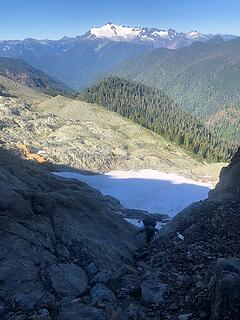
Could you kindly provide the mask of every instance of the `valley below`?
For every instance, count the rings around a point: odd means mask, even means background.
[[[171,217],[193,202],[207,198],[208,192],[217,182],[220,170],[226,163],[208,164],[193,158],[175,144],[167,141],[160,136],[120,116],[97,105],[60,96],[52,98],[42,94],[37,104],[34,99],[30,106],[27,102],[32,100],[27,96],[23,98],[0,97],[1,133],[0,137],[8,148],[13,149],[23,156],[23,150],[16,147],[19,143],[27,148],[32,152],[43,156],[49,162],[49,171],[57,171],[57,175],[74,178],[87,183],[100,191],[105,195],[109,195],[117,199],[124,208],[144,211],[148,213],[167,214]],[[142,212],[134,218],[141,220]],[[127,214],[125,218],[131,218]]]
[[[238,320],[240,312],[240,241],[239,237],[240,155],[237,126],[233,125],[234,142],[225,140],[205,126],[200,119],[183,110],[163,92],[142,84],[115,77],[109,77],[98,84],[80,93],[20,60],[2,58],[0,65],[0,320]],[[142,50],[149,51],[149,46],[142,48],[146,30],[137,28],[131,30],[143,36],[141,43],[116,41],[96,38],[92,31],[99,33],[99,28],[92,28],[89,33],[81,37],[39,43],[39,49],[50,45],[51,56],[56,44],[68,45],[66,56],[81,45],[94,44],[83,56],[100,45],[94,55],[104,52],[101,59],[108,60],[112,49],[120,50],[118,59],[126,59]],[[165,43],[167,47],[201,46],[194,36],[206,42],[213,37],[194,32],[179,34],[170,29],[163,34],[170,38],[162,42],[162,30],[148,29],[149,34],[157,44]],[[33,45],[31,40],[8,43],[10,52],[16,46]],[[93,78],[80,79],[77,71],[72,80],[82,84],[91,82]],[[112,30],[117,27],[109,23],[102,29],[112,36]],[[129,32],[129,27],[118,27],[120,31]],[[0,51],[5,49],[7,42],[1,42]],[[118,62],[109,61],[109,68]],[[215,121],[223,114],[221,110]],[[130,49],[126,57],[126,46]],[[70,76],[73,71],[68,68]]]

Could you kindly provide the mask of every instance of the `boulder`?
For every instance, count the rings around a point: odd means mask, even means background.
[[[83,293],[86,289],[88,283],[87,276],[84,270],[76,265],[67,263],[65,264],[57,264],[59,265],[54,264],[48,268],[48,274],[50,278],[51,283],[54,290],[59,296],[65,296],[74,298],[78,296]]]
[[[232,200],[238,200],[239,202],[240,196],[240,183],[239,185],[240,177],[240,147],[233,157],[229,165],[221,170],[220,176],[220,180],[215,189],[211,191],[209,195],[209,199],[215,201],[231,199]]]
[[[240,259],[234,258],[228,260],[226,259],[218,259],[215,272],[213,284],[212,301],[212,311],[211,320],[222,320],[226,319],[231,320],[236,320],[240,319]]]
[[[113,277],[113,273],[109,270],[104,269],[102,270],[97,274],[96,274],[92,280],[93,283],[103,283],[105,284],[109,282]]]
[[[42,320],[46,320],[50,319],[50,315],[48,310],[45,308],[43,308],[38,311],[40,312],[38,312],[41,319]]]
[[[86,269],[89,275],[92,276],[96,275],[98,271],[98,270],[95,264],[93,262],[91,263],[87,266],[87,269]]]
[[[101,283],[97,283],[91,290],[90,295],[93,303],[99,306],[115,306],[117,303],[116,297],[115,297],[114,293],[103,284]]]
[[[19,259],[15,259],[13,264],[14,257],[9,254],[1,261],[0,266],[0,285],[1,283],[0,300],[2,299],[6,302],[13,300],[23,308],[28,309],[34,308],[35,303],[41,299],[44,295],[44,290],[41,285],[36,282],[36,276],[38,270],[34,264],[27,255],[25,251],[25,260],[24,262]],[[17,242],[14,236],[11,240],[15,244],[16,248],[19,248],[19,253],[24,254],[24,250],[28,251],[30,246],[19,238]],[[5,243],[1,243],[1,247],[4,249]],[[4,255],[4,250],[2,251],[3,255]]]
[[[151,277],[143,282],[141,285],[142,298],[145,303],[150,304],[162,304],[165,300],[165,295],[167,291],[167,285],[159,281],[153,277]]]

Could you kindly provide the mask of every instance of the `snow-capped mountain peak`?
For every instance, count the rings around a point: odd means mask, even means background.
[[[197,31],[191,31],[189,32],[184,33],[186,34],[187,38],[192,39],[201,38],[199,37],[205,36]]]
[[[160,31],[155,31],[151,34],[154,36],[158,36],[164,38],[168,38],[169,36],[169,35],[168,31],[164,30],[158,30]]]
[[[96,37],[101,38],[106,38],[114,40],[123,40],[123,39],[127,40],[131,40],[139,35],[142,30],[142,28],[133,28],[125,26],[117,25],[114,24],[110,22],[108,22],[108,23],[101,27],[95,27],[90,29],[90,34]]]
[[[111,22],[109,22],[101,27],[95,27],[91,28],[89,32],[85,35],[96,38],[103,38],[108,39],[114,41],[142,42],[142,41],[146,42],[151,42],[154,46],[159,47],[159,42],[166,41],[178,40],[195,41],[199,39],[203,39],[207,36],[202,34],[197,31],[183,32],[178,32],[172,29],[165,30],[161,29],[154,28],[140,27],[133,27],[115,24]]]

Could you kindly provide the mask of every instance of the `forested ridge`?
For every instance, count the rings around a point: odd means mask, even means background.
[[[185,112],[174,103],[167,95],[160,91],[149,87],[145,85],[129,81],[116,77],[108,77],[98,84],[88,89],[78,97],[92,103],[96,103],[101,105],[112,111],[116,112],[149,129],[171,141],[185,148],[204,159],[211,161],[228,161],[233,154],[235,149],[234,145],[222,140],[216,135],[212,133],[194,116]]]
[[[57,79],[48,75],[43,72],[39,70],[34,68],[23,60],[21,59],[17,59],[2,57],[0,57],[0,75],[4,76],[17,82],[23,85],[31,88],[38,91],[43,92],[52,96],[61,95],[73,95],[75,91],[68,87],[63,83]]]
[[[167,94],[183,109],[201,118],[204,123],[208,121],[210,117],[215,118],[220,110],[225,110],[229,108],[234,108],[236,114],[240,112],[240,93],[239,89],[240,85],[240,38],[225,42],[220,37],[216,37],[205,43],[197,42],[187,47],[176,50],[170,50],[163,48],[156,49],[148,53],[122,63],[112,74],[129,80],[141,82],[149,86],[163,90]],[[233,139],[237,142],[237,137],[240,133],[240,125],[236,118],[231,116],[231,112],[229,112],[224,123],[212,121],[211,128],[226,139]]]

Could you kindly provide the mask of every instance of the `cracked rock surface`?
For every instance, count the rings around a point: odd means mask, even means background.
[[[118,271],[125,265],[133,263],[133,253],[137,246],[135,235],[135,228],[114,212],[110,200],[99,192],[80,182],[56,178],[45,169],[31,162],[27,162],[5,149],[1,148],[0,153],[0,283],[0,313],[4,319],[20,319],[17,317],[20,313],[24,319],[31,316],[36,311],[39,317],[43,316],[54,317],[61,309],[68,310],[67,305],[72,301],[88,294],[91,288],[90,281],[95,275],[90,273],[91,269],[98,271],[107,269],[109,273]],[[105,294],[112,299],[113,293],[103,291],[103,299]],[[83,307],[86,312],[95,313],[94,309],[86,311]],[[98,296],[95,292],[95,300],[98,301]],[[48,311],[42,311],[43,307]]]

